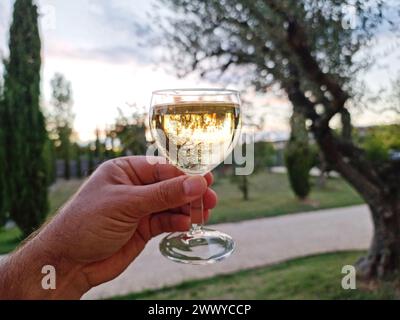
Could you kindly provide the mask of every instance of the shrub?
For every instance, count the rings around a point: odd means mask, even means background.
[[[312,156],[312,151],[309,145],[308,136],[305,124],[305,120],[302,115],[294,112],[291,121],[292,130],[290,139],[286,147],[285,154],[285,162],[291,187],[296,196],[302,199],[306,199],[311,190],[311,186],[309,178],[309,172],[311,168],[313,155]]]

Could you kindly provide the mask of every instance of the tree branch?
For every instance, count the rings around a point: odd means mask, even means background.
[[[298,22],[294,16],[290,15],[274,0],[265,0],[271,9],[277,14],[282,17],[283,20],[288,23],[287,32],[287,41],[288,45],[296,54],[306,75],[313,81],[319,84],[320,86],[325,85],[327,89],[335,99],[332,102],[332,108],[328,108],[321,120],[320,126],[328,126],[330,119],[342,108],[350,96],[344,91],[331,74],[322,71],[318,63],[311,53],[311,50],[308,44],[306,33],[303,27]]]

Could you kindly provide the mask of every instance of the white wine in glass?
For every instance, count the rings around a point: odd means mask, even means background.
[[[152,135],[163,155],[174,165],[188,175],[204,175],[219,165],[231,152],[237,142],[240,133],[241,123],[240,97],[238,91],[219,89],[176,89],[172,90],[161,90],[153,92],[150,114],[150,126]],[[234,242],[229,235],[203,227],[204,222],[202,198],[190,203],[190,212],[192,225],[189,232],[173,233],[164,238],[160,244],[161,253],[173,261],[192,264],[210,264],[228,257],[234,251]]]

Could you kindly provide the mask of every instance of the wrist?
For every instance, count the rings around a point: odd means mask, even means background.
[[[72,262],[65,258],[62,253],[50,248],[49,246],[40,240],[40,236],[38,235],[14,253],[1,262],[0,269],[0,273],[5,272],[0,279],[0,287],[4,287],[4,298],[9,299],[79,299],[86,292],[90,289],[83,273],[81,272],[82,266]]]
[[[40,261],[39,266],[43,282],[46,286],[45,275],[46,277],[46,270],[49,275],[53,270],[56,276],[55,289],[44,290],[49,294],[48,298],[53,299],[80,299],[84,293],[85,293],[91,288],[82,270],[84,266],[67,258],[62,249],[54,248],[49,247],[46,242],[40,240],[40,236],[38,236],[36,246],[33,252],[38,257],[38,261]],[[43,268],[46,266],[45,271]]]

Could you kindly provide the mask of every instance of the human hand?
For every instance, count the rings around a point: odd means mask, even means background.
[[[188,203],[203,196],[204,202],[204,218],[208,220],[209,212],[217,203],[216,193],[209,188],[213,180],[211,173],[204,176],[187,176],[170,164],[150,164],[147,157],[127,157],[112,160],[102,164],[64,207],[60,211],[49,224],[44,227],[34,239],[35,243],[58,265],[64,278],[68,278],[73,285],[68,285],[69,297],[79,297],[92,287],[115,278],[138,256],[150,239],[164,232],[185,231],[190,227],[189,207]],[[153,158],[150,160],[160,162],[161,158]],[[68,270],[73,270],[73,274]]]

